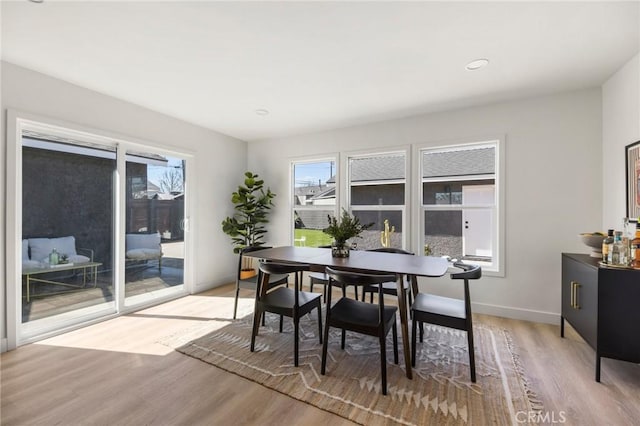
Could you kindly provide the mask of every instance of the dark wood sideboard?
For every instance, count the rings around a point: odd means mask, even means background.
[[[620,269],[598,266],[599,260],[586,254],[578,254],[562,253],[562,286],[561,337],[564,337],[564,322],[567,321],[595,351],[595,381],[600,382],[601,357],[640,363],[640,270]]]

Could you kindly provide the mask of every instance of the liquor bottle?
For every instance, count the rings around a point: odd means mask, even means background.
[[[610,264],[618,266],[626,265],[625,250],[622,240],[622,231],[616,231],[615,233],[614,242],[611,253],[611,260]]]
[[[607,237],[603,240],[602,247],[602,253],[603,257],[602,259],[602,263],[607,264],[609,261],[609,253],[613,244],[614,240],[614,230],[609,228]]]
[[[59,255],[56,248],[53,248],[53,249],[49,256],[49,261],[50,265],[57,265],[59,262]]]
[[[631,258],[631,240],[633,239],[634,235],[629,224],[629,218],[624,216],[623,221],[623,233],[621,239],[624,251],[624,262],[620,264],[622,264],[629,267]]]
[[[631,254],[633,258],[631,265],[634,269],[640,269],[640,216],[636,223],[636,227],[635,238],[631,242]]]

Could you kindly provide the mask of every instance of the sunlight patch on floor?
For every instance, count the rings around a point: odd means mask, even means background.
[[[176,300],[109,320],[34,343],[38,345],[54,346],[94,350],[120,352],[164,356],[172,352],[174,348],[226,326],[233,321],[233,297],[191,295]],[[254,301],[252,297],[241,297],[238,302],[238,319],[253,312]],[[224,316],[214,317],[215,312],[225,312]]]

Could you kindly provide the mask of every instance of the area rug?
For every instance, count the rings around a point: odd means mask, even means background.
[[[498,425],[515,424],[518,412],[533,413],[543,409],[525,375],[508,332],[479,323],[474,328],[476,355],[477,383],[470,382],[466,333],[436,326],[425,325],[425,339],[417,348],[417,362],[412,381],[406,378],[403,362],[402,345],[399,340],[400,365],[393,364],[391,332],[388,341],[388,396],[382,396],[380,388],[379,346],[377,339],[348,332],[346,350],[340,350],[340,331],[331,329],[328,352],[327,374],[323,376],[320,372],[322,346],[318,341],[316,315],[313,311],[300,322],[300,367],[293,367],[293,334],[291,321],[286,319],[283,334],[278,331],[278,317],[267,314],[267,326],[261,326],[254,353],[249,351],[252,319],[250,315],[185,344],[185,335],[171,337],[163,343],[173,346],[177,351],[248,379],[289,396],[364,425],[392,424],[415,425]]]

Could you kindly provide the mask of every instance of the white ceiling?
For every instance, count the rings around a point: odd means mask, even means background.
[[[247,141],[311,132],[454,108],[599,85],[639,51],[640,2],[353,2],[67,2],[48,0],[40,4],[23,1],[1,3],[2,59]],[[490,58],[489,66],[470,73],[464,65],[477,58]],[[256,115],[255,109],[269,109],[267,116]]]

